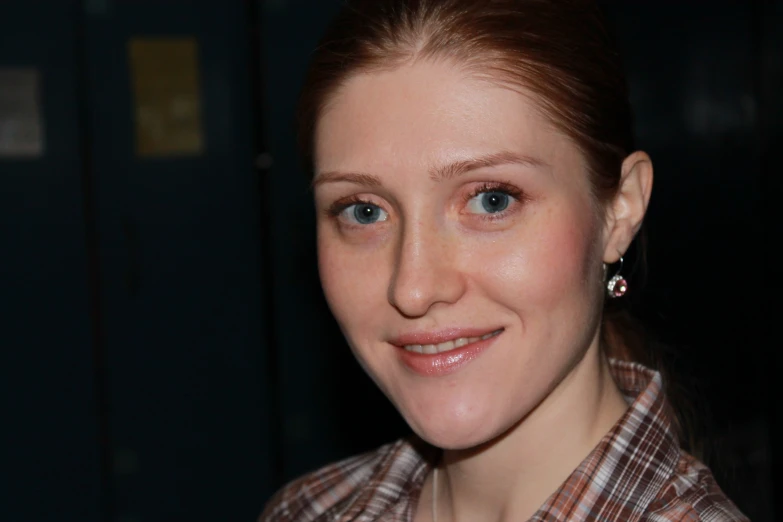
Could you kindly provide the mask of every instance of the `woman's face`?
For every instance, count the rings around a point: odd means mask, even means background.
[[[473,77],[447,63],[418,62],[392,71],[358,75],[348,81],[328,106],[317,126],[315,196],[317,212],[319,267],[326,298],[356,357],[419,435],[442,448],[469,448],[499,436],[527,415],[567,378],[590,346],[596,346],[602,299],[602,262],[605,226],[592,203],[584,159],[574,144],[541,117],[530,97]]]

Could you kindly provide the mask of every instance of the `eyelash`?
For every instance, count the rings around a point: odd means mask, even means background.
[[[326,210],[327,215],[334,218],[339,216],[345,209],[353,205],[361,204],[368,205],[378,205],[357,195],[354,195],[349,197],[338,200],[331,204]]]
[[[523,191],[514,186],[509,183],[497,182],[485,182],[466,195],[464,199],[464,204],[481,194],[489,192],[499,192],[507,195],[518,202],[523,200],[524,196]]]
[[[466,204],[472,199],[483,193],[492,192],[499,192],[507,195],[518,202],[524,201],[524,192],[513,185],[509,183],[499,182],[485,182],[480,185],[468,193],[463,199],[463,204]],[[327,208],[326,212],[329,217],[336,218],[347,208],[353,205],[378,205],[357,195],[353,195],[336,201]],[[496,219],[506,214],[508,210],[486,216],[485,219]]]

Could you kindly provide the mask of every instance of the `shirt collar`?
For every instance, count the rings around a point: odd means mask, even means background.
[[[530,520],[547,521],[622,520],[635,521],[639,519],[664,485],[675,472],[680,453],[679,443],[673,428],[660,374],[637,363],[610,360],[610,366],[614,379],[630,404],[629,409],[579,466]]]

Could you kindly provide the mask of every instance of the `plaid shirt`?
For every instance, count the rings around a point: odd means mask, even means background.
[[[571,521],[744,521],[748,520],[722,492],[707,467],[680,449],[678,441],[670,422],[660,374],[637,364],[611,360],[613,376],[631,405],[622,418],[530,520],[538,522]],[[412,522],[423,481],[440,454],[438,450],[416,439],[404,439],[372,452],[336,463],[301,478],[286,486],[271,499],[260,518],[260,522],[353,521]]]

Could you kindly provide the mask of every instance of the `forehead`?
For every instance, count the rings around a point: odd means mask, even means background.
[[[316,127],[315,142],[315,173],[340,169],[380,170],[430,167],[447,162],[505,150],[540,159],[551,166],[560,163],[582,164],[581,155],[569,139],[556,130],[542,114],[533,96],[520,88],[512,89],[502,84],[478,77],[446,61],[419,61],[393,70],[359,74],[348,79],[330,100]]]

